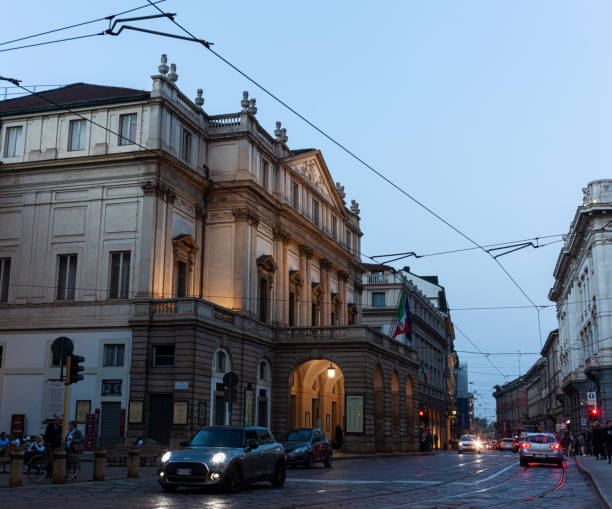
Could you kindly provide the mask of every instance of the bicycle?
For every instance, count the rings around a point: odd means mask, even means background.
[[[44,477],[52,477],[53,467],[53,463],[49,461],[49,456],[47,452],[43,453],[38,453],[32,456],[28,462],[26,468],[26,473],[31,482],[39,483],[46,478]],[[80,471],[80,460],[77,454],[68,452],[66,458],[66,472],[65,476],[66,480],[73,480],[77,478]]]

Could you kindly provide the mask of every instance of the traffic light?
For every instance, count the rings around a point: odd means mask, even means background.
[[[427,424],[428,422],[428,414],[426,410],[420,409],[418,412],[419,418],[419,422]]]
[[[596,408],[592,408],[589,413],[592,419],[595,420],[598,418],[599,414],[599,410]]]
[[[85,368],[79,364],[85,361],[85,358],[82,356],[71,354],[73,355],[68,356],[67,360],[68,380],[68,384],[72,384],[84,380],[84,376],[79,373],[85,369]]]

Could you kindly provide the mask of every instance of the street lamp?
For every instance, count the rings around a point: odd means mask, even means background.
[[[334,378],[335,376],[335,370],[334,366],[330,363],[330,365],[327,369],[327,374],[330,379]]]

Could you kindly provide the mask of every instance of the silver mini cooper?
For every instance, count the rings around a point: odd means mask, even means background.
[[[181,449],[168,451],[162,455],[158,468],[158,477],[160,485],[165,491],[174,492],[180,487],[222,486],[226,492],[237,492],[247,483],[269,480],[276,487],[284,486],[286,471],[286,456],[282,445],[278,443],[267,428],[253,426],[243,427],[220,426],[204,428],[198,431],[191,441],[183,443]]]

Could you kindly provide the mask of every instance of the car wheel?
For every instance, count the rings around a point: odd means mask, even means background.
[[[178,488],[177,486],[171,485],[161,484],[162,489],[166,492],[176,492]]]
[[[236,493],[240,491],[242,487],[242,472],[239,466],[235,465],[229,471],[225,480],[224,487],[226,492],[231,493]]]
[[[528,465],[528,461],[524,458],[520,458],[520,466],[525,467],[529,466]]]
[[[332,455],[331,451],[330,451],[325,461],[324,460],[324,465],[326,468],[330,468],[332,463]]]
[[[286,466],[284,460],[279,460],[276,465],[275,471],[271,480],[272,485],[276,487],[281,487],[284,485],[286,477]]]
[[[309,469],[313,468],[314,464],[314,457],[312,453],[310,453],[307,458],[305,463],[305,467]]]

